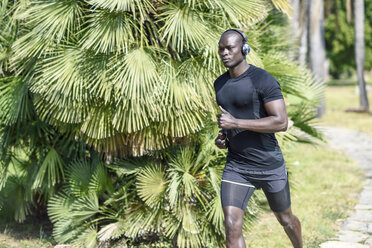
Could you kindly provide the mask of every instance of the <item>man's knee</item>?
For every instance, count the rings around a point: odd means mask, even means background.
[[[224,220],[225,226],[227,239],[239,237],[242,233],[242,221],[244,221],[240,218],[237,218],[231,215],[227,215],[226,217],[225,215],[225,222]]]
[[[280,224],[284,227],[291,226],[293,221],[294,216],[293,215],[292,213],[283,212],[281,213],[275,213],[276,216]]]

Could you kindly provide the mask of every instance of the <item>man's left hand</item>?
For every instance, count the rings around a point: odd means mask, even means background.
[[[229,129],[233,129],[237,128],[237,119],[234,117],[228,112],[220,106],[219,107],[222,112],[221,114],[216,115],[218,119],[218,123],[219,127],[220,128],[228,130]]]

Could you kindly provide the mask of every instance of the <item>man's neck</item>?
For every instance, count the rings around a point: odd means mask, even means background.
[[[229,73],[231,78],[235,78],[239,76],[245,72],[250,66],[246,61],[245,59],[244,61],[243,61],[239,64],[236,66],[232,68],[229,68]]]

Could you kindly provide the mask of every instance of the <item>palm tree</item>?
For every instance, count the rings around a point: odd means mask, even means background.
[[[17,206],[24,206],[15,218],[22,222],[32,207],[43,207],[48,201],[48,213],[54,225],[54,238],[60,242],[75,242],[83,246],[91,246],[119,238],[136,243],[151,243],[165,237],[165,242],[182,247],[219,247],[223,241],[222,215],[219,200],[219,186],[224,154],[213,146],[213,140],[216,126],[211,124],[216,110],[213,87],[214,78],[224,70],[217,55],[217,42],[221,33],[232,26],[240,28],[247,32],[252,49],[247,61],[264,68],[277,78],[288,102],[288,113],[293,124],[289,132],[279,135],[280,143],[311,142],[312,138],[320,136],[310,122],[316,117],[312,106],[317,103],[322,91],[308,72],[289,60],[280,47],[260,43],[270,36],[265,20],[271,8],[265,0],[243,1],[232,0],[178,1],[137,1],[101,0],[83,1],[75,0],[17,1],[9,3],[2,0],[3,13],[6,17],[1,24],[9,29],[10,40],[1,40],[3,77],[0,81],[0,121],[1,159],[0,197],[14,203],[12,191],[16,181],[24,192]],[[289,13],[290,8],[286,0],[272,1],[277,8]]]
[[[350,0],[344,1],[345,5],[340,1],[335,1],[332,5],[329,3],[331,14],[331,18],[328,22],[328,35],[335,40],[329,43],[331,59],[332,60],[335,68],[333,73],[337,76],[337,70],[350,72],[351,68],[356,68],[356,70],[359,84],[360,108],[350,108],[346,111],[365,112],[369,112],[369,107],[368,98],[366,90],[366,86],[363,73],[365,61],[364,57],[365,55],[364,34],[365,30],[364,25],[364,17],[365,13],[364,2],[351,2]],[[355,66],[354,64],[354,60],[350,60],[348,56],[353,50],[355,53]],[[352,14],[354,10],[354,17],[352,20]],[[355,25],[353,30],[350,25]],[[343,64],[339,62],[343,60]]]
[[[325,64],[325,47],[324,24],[324,0],[302,0],[291,0],[291,4],[294,8],[294,13],[291,19],[291,30],[294,43],[298,45],[298,51],[294,57],[299,61],[300,65],[310,68],[319,82],[319,84],[323,84],[327,74]],[[325,99],[323,96],[317,106],[318,113],[318,117],[321,117],[325,112]]]
[[[99,150],[108,155],[121,156],[130,154],[141,155],[150,150],[166,148],[176,138],[200,131],[205,125],[205,118],[207,113],[215,114],[214,101],[212,86],[213,80],[223,69],[216,53],[216,44],[221,33],[232,25],[239,27],[251,27],[268,15],[269,8],[263,0],[247,1],[216,1],[156,2],[136,2],[125,4],[120,1],[90,1],[89,4],[79,1],[49,1],[44,2],[18,3],[13,20],[24,23],[18,39],[12,44],[13,54],[11,61],[14,70],[19,74],[27,76],[29,87],[35,98],[35,107],[42,119],[60,131],[71,130],[73,135],[85,140]],[[286,1],[273,1],[280,8],[286,10],[289,6]],[[254,49],[249,60],[262,65]]]
[[[360,105],[363,111],[369,112],[369,105],[367,93],[366,88],[366,84],[364,78],[364,56],[365,52],[364,45],[364,0],[356,0],[354,3],[354,16],[355,38],[355,57],[357,73],[358,80],[359,84],[360,100]]]

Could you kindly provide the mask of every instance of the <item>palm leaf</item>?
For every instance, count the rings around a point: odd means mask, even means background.
[[[164,210],[161,208],[151,208],[145,204],[137,201],[133,201],[130,205],[127,212],[125,216],[127,220],[127,224],[126,231],[125,235],[129,237],[135,238],[136,236],[146,234],[144,233],[154,232],[158,231],[162,229],[162,224],[164,216]]]
[[[225,1],[221,0],[213,0],[208,2],[207,6],[208,4],[212,10],[219,17],[214,19],[219,27],[218,22],[222,22],[222,27],[226,27],[221,33],[228,28],[233,23],[235,27],[241,28],[241,27],[254,25],[255,24],[267,16],[268,12],[271,8],[267,4],[267,2],[259,0],[244,1],[234,0]]]
[[[47,58],[43,59],[41,64],[37,67],[37,72],[40,76],[36,79],[29,89],[35,93],[46,95],[49,102],[57,102],[61,97],[67,98],[70,100],[81,102],[84,100],[86,101],[88,97],[85,87],[80,68],[84,53],[80,50],[73,46],[67,46],[67,45],[54,50],[53,53]],[[66,104],[66,101],[61,103]]]
[[[224,233],[220,231],[223,231],[224,229],[224,214],[222,208],[220,197],[219,198],[216,194],[216,198],[215,196],[208,205],[208,211],[206,216],[211,224],[213,225],[216,232],[220,232],[221,235],[222,234]]]
[[[137,176],[137,183],[138,195],[144,200],[146,204],[153,208],[157,208],[161,207],[164,203],[165,197],[165,192],[167,185],[167,181],[165,177],[165,173],[161,167],[156,165],[151,165],[153,166],[148,166],[142,169]]]
[[[176,207],[181,200],[192,201],[194,200],[194,198],[198,199],[200,203],[204,206],[206,201],[199,186],[199,183],[197,179],[198,175],[197,172],[193,172],[193,167],[198,165],[195,165],[195,159],[192,151],[189,147],[181,150],[179,154],[171,159],[169,163],[170,168],[168,169],[169,173],[170,180],[168,188],[169,198],[169,202],[172,207]]]
[[[31,33],[33,33],[43,37],[44,40],[55,40],[59,43],[66,35],[67,37],[77,31],[81,22],[79,19],[82,18],[83,10],[80,1],[70,1],[66,0],[58,1],[53,0],[45,1],[40,1],[36,0],[31,2],[31,6],[28,7],[24,12],[17,15],[17,19],[25,19],[30,24],[34,24],[35,26]]]
[[[112,82],[114,83],[116,92],[121,103],[117,105],[117,109],[113,117],[113,123],[115,128],[121,132],[132,133],[140,130],[149,125],[149,119],[153,115],[153,111],[157,108],[152,108],[154,101],[152,97],[153,93],[152,90],[159,79],[155,62],[150,53],[140,47],[131,51],[121,59],[115,60],[113,61],[112,70]]]
[[[89,219],[95,215],[100,212],[99,207],[98,198],[96,194],[95,193],[91,193],[84,196],[77,198],[73,201],[71,206],[72,210],[72,214],[71,217],[74,221],[81,222],[87,221]]]
[[[124,11],[131,12],[135,17],[136,13],[139,13],[141,17],[142,19],[146,13],[154,10],[154,8],[150,1],[146,0],[133,1],[129,0],[91,0],[88,2],[94,6],[95,6],[108,9],[111,11]]]
[[[114,191],[111,179],[108,174],[105,166],[101,163],[99,163],[96,167],[92,175],[91,179],[89,183],[89,191],[91,192],[95,192],[99,193],[104,191],[105,190],[109,190],[107,191],[111,193],[114,192]]]
[[[278,9],[289,16],[291,16],[291,15],[293,11],[293,9],[288,1],[289,0],[272,0],[272,2],[277,9]]]
[[[127,225],[125,220],[123,219],[118,219],[118,221],[107,225],[105,226],[99,231],[98,236],[100,241],[106,241],[112,239],[116,239],[122,236],[125,232],[127,228]]]
[[[112,114],[112,109],[108,106],[102,105],[98,105],[100,106],[95,106],[91,108],[87,115],[86,119],[81,127],[81,131],[87,136],[93,139],[103,139],[111,137],[115,135],[115,131],[113,126],[111,122],[113,113]]]
[[[28,86],[26,82],[21,80],[21,78],[3,78],[0,81],[0,107],[2,110],[0,113],[0,123],[7,125],[11,125],[16,123],[16,121],[22,122],[30,118],[34,112],[31,100],[28,94]]]
[[[134,38],[132,34],[132,30],[133,26],[135,26],[130,15],[125,12],[114,12],[107,10],[95,10],[89,17],[88,15],[89,20],[86,24],[90,25],[81,31],[84,35],[80,42],[82,49],[90,49],[96,52],[107,53],[116,52],[114,53],[128,52],[131,43],[133,43]]]
[[[73,243],[79,247],[97,247],[98,245],[98,234],[96,229],[94,226],[90,226],[92,227],[88,228],[80,235],[79,236],[77,240],[73,242]]]
[[[46,178],[48,187],[52,187],[57,183],[64,179],[64,163],[62,159],[58,153],[54,148],[51,148],[45,158],[37,173],[33,186],[34,189],[40,187],[41,187],[44,182],[44,178]]]
[[[163,26],[159,31],[163,34],[161,38],[166,40],[166,46],[170,45],[174,50],[181,52],[185,49],[197,49],[204,45],[204,40],[208,38],[209,35],[208,28],[200,17],[197,12],[185,5],[183,7],[180,3],[179,5],[168,4],[165,8],[161,19],[158,21],[165,24]]]
[[[56,223],[63,219],[67,218],[71,216],[71,210],[72,204],[75,199],[62,192],[53,196],[49,201],[48,206],[48,215],[50,219],[53,223]]]
[[[74,161],[69,165],[67,171],[66,169],[67,188],[72,194],[78,197],[81,197],[87,195],[89,191],[89,184],[93,173],[93,169],[91,165],[86,161]]]

